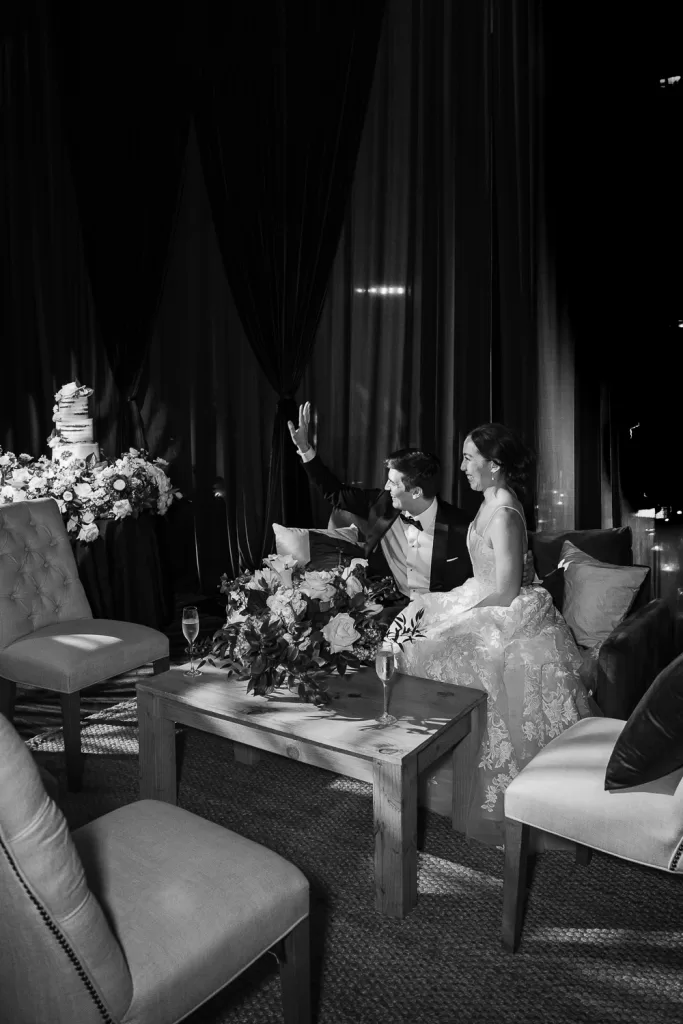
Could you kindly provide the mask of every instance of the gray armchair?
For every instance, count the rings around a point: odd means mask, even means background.
[[[59,693],[62,708],[68,781],[71,789],[80,787],[83,766],[80,748],[80,690],[151,662],[155,673],[169,669],[169,643],[165,634],[140,624],[94,618],[78,575],[67,532],[55,500],[39,499],[0,506],[0,711],[12,720],[17,685],[44,688]]]
[[[176,1024],[214,995],[270,949],[279,958],[285,1024],[307,1024],[310,1019],[309,886],[300,870],[267,848],[171,804],[146,799],[118,808],[70,834],[65,819],[46,792],[32,756],[12,725],[0,714],[0,989],[3,1021],[20,1024]]]

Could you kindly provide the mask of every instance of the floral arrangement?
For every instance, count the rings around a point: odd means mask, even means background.
[[[163,516],[173,501],[182,497],[180,491],[173,487],[167,472],[168,463],[162,459],[152,459],[147,452],[132,448],[116,460],[96,463],[92,457],[85,461],[66,455],[57,463],[44,456],[36,459],[27,454],[16,455],[0,449],[0,504],[46,497],[55,499],[65,520],[67,529],[81,541],[91,542],[99,536],[96,520],[103,518],[120,519],[138,515],[147,508]]]
[[[243,573],[232,581],[223,575],[220,590],[227,598],[226,624],[210,639],[205,659],[248,683],[246,691],[264,696],[285,685],[304,702],[324,704],[329,701],[326,690],[330,675],[343,674],[373,661],[380,646],[388,640],[402,644],[420,637],[419,618],[390,626],[378,620],[386,600],[397,596],[392,578],[369,581],[366,576],[367,561],[358,557],[329,571],[308,571],[290,556],[272,555],[264,560],[263,569]]]

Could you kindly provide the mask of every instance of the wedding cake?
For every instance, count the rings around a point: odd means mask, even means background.
[[[75,381],[64,385],[55,395],[55,405],[53,409],[53,419],[55,426],[48,442],[52,450],[52,459],[59,462],[65,459],[74,458],[85,461],[92,455],[96,463],[100,458],[98,444],[93,441],[93,420],[89,413],[89,402],[94,390]]]

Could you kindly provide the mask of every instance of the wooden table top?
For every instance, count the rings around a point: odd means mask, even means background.
[[[257,729],[304,741],[361,758],[397,761],[428,746],[443,732],[487,700],[485,691],[397,674],[390,684],[389,712],[399,720],[387,727],[375,721],[383,706],[382,684],[373,668],[365,668],[356,673],[331,677],[328,689],[331,702],[323,707],[303,703],[286,689],[276,690],[266,698],[246,693],[247,682],[230,678],[221,670],[205,664],[200,678],[191,681],[183,677],[185,666],[139,681],[138,689],[148,694],[176,702],[194,710]]]

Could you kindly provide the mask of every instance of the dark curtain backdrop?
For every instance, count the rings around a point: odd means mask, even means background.
[[[634,159],[649,139],[635,79],[623,54],[637,52],[636,23],[621,35],[592,9],[590,34],[580,13],[570,4],[388,0],[352,189],[309,364],[295,398],[314,400],[320,452],[344,477],[370,485],[383,479],[382,458],[394,446],[419,443],[437,450],[444,461],[443,495],[473,508],[458,471],[462,439],[476,422],[498,416],[536,442],[539,451],[538,522],[546,528],[599,525],[616,504],[605,497],[605,457],[619,450],[603,433],[620,408],[614,381],[642,380],[638,359],[624,354],[647,346],[647,315],[654,293],[641,285],[644,260],[629,235],[635,225],[646,238],[647,211],[638,206],[640,164]],[[266,508],[277,395],[256,356],[227,281],[195,133],[190,132],[185,169],[186,179],[150,347],[140,373],[138,401],[150,450],[173,460],[172,475],[189,499],[176,510],[172,555],[179,585],[212,593],[220,574],[258,563],[271,524]],[[67,157],[54,64],[39,0],[3,7],[0,76],[3,403],[0,409],[0,445],[37,455],[47,450],[53,391],[76,375],[96,390],[96,433],[107,455],[115,455],[119,400],[91,295],[79,209]],[[188,86],[196,55],[180,27],[175,42]],[[226,480],[225,501],[212,496],[216,476]],[[329,511],[316,504],[313,518],[322,525]]]
[[[16,452],[24,451],[36,457],[48,451],[46,440],[52,429],[53,396],[62,384],[77,377],[95,387],[94,411],[100,444],[109,456],[115,453],[116,412],[113,403],[114,385],[106,353],[99,336],[88,278],[85,268],[79,220],[62,130],[51,48],[47,38],[45,5],[37,0],[5,3],[0,14],[0,264],[2,333],[0,340],[2,401],[0,405],[0,445]]]
[[[314,355],[300,395],[315,401],[320,452],[344,477],[372,486],[384,480],[382,460],[391,449],[419,444],[438,453],[443,461],[442,495],[473,511],[477,502],[459,471],[461,446],[468,431],[483,420],[503,420],[539,449],[543,495],[555,445],[538,442],[539,378],[563,376],[557,364],[568,347],[555,292],[549,284],[555,240],[540,183],[547,154],[545,88],[542,65],[543,31],[540,3],[413,3],[397,0],[389,6],[351,200]],[[323,521],[328,509],[316,503],[317,520]],[[574,427],[567,415],[563,433]],[[563,405],[573,405],[571,388]]]
[[[295,394],[312,349],[332,263],[338,245],[372,78],[385,0],[360,0],[323,4],[316,0],[262,0],[258,3],[231,6],[229,15],[216,16],[216,8],[209,4],[205,39],[193,69],[193,113],[213,221],[230,289],[255,357],[277,396],[266,503],[266,522],[297,523],[311,518],[308,488],[301,483],[286,422],[296,418]],[[272,537],[265,533],[262,554],[271,549]]]
[[[87,264],[99,327],[118,391],[117,450],[148,447],[137,401],[139,384],[162,293],[171,238],[180,193],[190,115],[186,81],[175,58],[176,28],[172,4],[160,19],[158,6],[124,0],[116,5],[116,17],[106,19],[100,6],[88,1],[51,5],[51,20],[63,124],[74,181]]]

